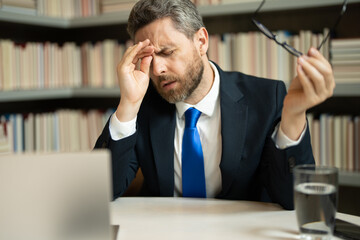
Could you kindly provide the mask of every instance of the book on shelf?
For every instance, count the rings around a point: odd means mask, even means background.
[[[340,115],[320,114],[319,118],[315,118],[311,113],[308,116],[308,121],[314,158],[317,165],[327,165],[334,166],[340,169],[348,171],[360,171],[360,129],[359,116]]]
[[[328,160],[329,159],[328,157],[330,149],[327,149],[327,130],[326,128],[328,115],[327,114],[323,114],[319,117],[320,127],[320,145],[319,143],[320,149],[320,158],[318,161],[319,165],[329,165]]]
[[[313,120],[312,125],[311,136],[311,140],[313,151],[314,158],[317,165],[320,165],[320,121],[318,120]]]
[[[62,152],[85,151],[93,149],[96,141],[108,119],[114,111],[112,108],[106,111],[94,110],[85,111],[64,109],[53,112],[21,114],[13,114],[0,116],[0,154],[8,153],[43,152]]]
[[[342,138],[341,127],[341,116],[334,116],[333,121],[333,148],[334,146],[333,152],[333,156],[334,162],[333,166],[337,167],[338,168],[342,168],[341,163],[342,161],[343,151],[341,143]]]
[[[9,116],[3,116],[0,116],[0,154],[5,154],[12,153],[14,152],[13,143],[14,142],[13,137],[13,128],[12,121],[9,121]]]
[[[336,83],[360,83],[360,38],[354,38],[352,39],[333,39],[331,42],[331,61],[333,68],[335,80]]]
[[[354,147],[355,153],[355,155],[354,160],[355,158],[354,164],[354,168],[360,171],[360,116],[356,116],[354,119],[354,125],[355,143]]]
[[[128,11],[130,11],[135,4],[137,0],[101,0],[100,3],[100,10],[102,14],[113,12]]]
[[[221,2],[225,0],[191,0],[194,4],[198,6],[207,5],[216,5],[221,3],[223,3]]]

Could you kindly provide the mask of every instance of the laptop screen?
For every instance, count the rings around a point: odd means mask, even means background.
[[[34,154],[12,155],[0,155],[0,239],[33,240],[60,240],[69,239],[73,240],[112,239],[110,226],[109,207],[111,196],[110,153],[105,150],[97,151],[72,153]]]

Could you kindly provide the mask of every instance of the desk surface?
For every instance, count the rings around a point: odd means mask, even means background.
[[[299,239],[295,211],[287,211],[282,209],[279,205],[266,203],[243,201],[234,201],[211,199],[167,198],[120,198],[111,203],[111,224],[120,226],[117,238],[123,240],[152,239],[163,240],[177,239],[181,240],[198,239],[214,240],[241,239],[265,239],[269,240],[276,239]],[[337,218],[347,220],[360,225],[360,217],[338,213]]]

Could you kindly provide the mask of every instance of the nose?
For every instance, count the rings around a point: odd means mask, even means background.
[[[156,54],[153,55],[152,66],[152,71],[155,76],[160,76],[166,73],[166,66],[165,59],[159,56],[156,56]]]

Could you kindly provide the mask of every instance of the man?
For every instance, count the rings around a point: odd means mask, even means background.
[[[144,177],[142,194],[146,196],[183,196],[182,144],[185,123],[184,114],[188,108],[194,107],[201,112],[197,125],[201,141],[205,173],[206,196],[227,199],[270,201],[278,203],[286,209],[293,209],[292,169],[296,164],[314,163],[306,119],[306,110],[320,103],[331,96],[335,86],[331,66],[316,49],[311,48],[306,56],[298,57],[297,75],[293,80],[287,94],[283,82],[259,78],[235,72],[224,72],[215,64],[209,61],[206,54],[208,49],[209,37],[195,6],[188,0],[139,0],[130,13],[128,24],[128,32],[136,44],[127,50],[117,68],[121,97],[116,111],[104,129],[96,144],[96,148],[103,147],[109,148],[112,153],[113,183],[114,198],[123,194],[133,179],[140,166]]]

